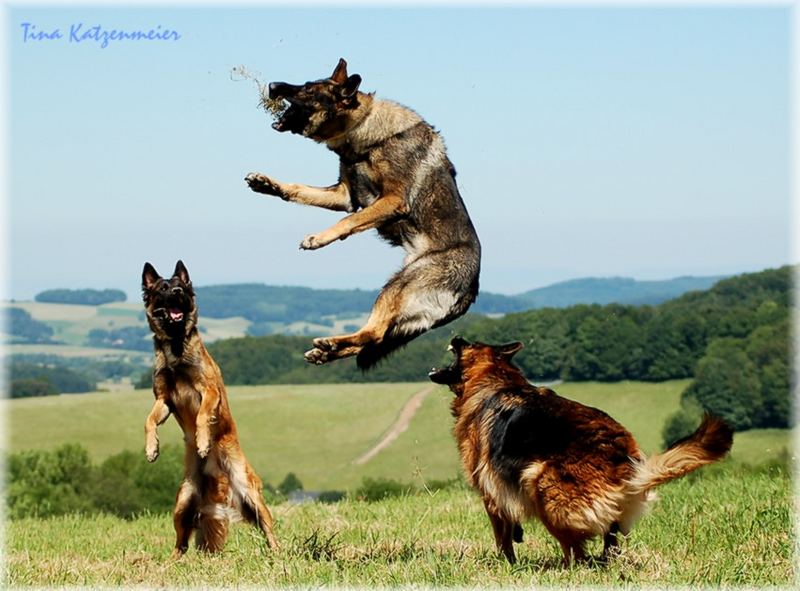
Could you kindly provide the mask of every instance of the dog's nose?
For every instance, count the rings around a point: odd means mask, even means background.
[[[271,82],[268,86],[268,95],[270,99],[278,99],[293,96],[300,87],[282,82]]]
[[[456,336],[451,340],[449,350],[460,351],[464,346],[469,346],[469,342],[464,339],[460,336]]]
[[[180,287],[173,287],[171,291],[173,295],[182,295],[183,293],[183,289]]]

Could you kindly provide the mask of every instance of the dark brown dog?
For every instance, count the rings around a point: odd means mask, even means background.
[[[153,384],[155,403],[145,423],[146,457],[151,463],[157,459],[159,451],[157,428],[173,413],[184,434],[185,448],[185,474],[177,494],[173,518],[177,537],[173,557],[180,557],[187,549],[192,530],[197,529],[196,544],[200,549],[214,552],[221,549],[227,537],[229,522],[241,517],[259,527],[266,536],[271,547],[276,548],[277,544],[272,530],[273,518],[263,499],[261,480],[249,465],[240,447],[235,424],[230,411],[221,372],[201,341],[197,327],[197,310],[191,282],[184,263],[178,261],[172,278],[168,280],[160,277],[151,264],[145,263],[142,279],[143,295],[148,322],[154,335],[155,357]]]
[[[320,188],[278,181],[259,173],[250,173],[245,180],[253,191],[276,196],[288,201],[351,213],[329,229],[305,238],[299,248],[314,250],[357,233],[375,228],[380,236],[395,246],[402,246],[407,254],[402,269],[387,282],[376,301],[366,325],[354,334],[314,339],[314,348],[304,354],[307,361],[318,364],[354,355],[362,370],[372,366],[385,356],[430,329],[441,326],[464,314],[477,297],[480,262],[480,243],[457,188],[454,168],[446,154],[444,143],[439,134],[415,112],[399,104],[359,92],[361,76],[347,74],[347,64],[342,58],[330,77],[296,86],[280,82],[269,84],[269,97],[274,101],[283,100],[289,105],[272,127],[279,131],[299,134],[324,144],[340,157],[339,182],[331,187]]]
[[[697,430],[662,453],[646,458],[629,432],[604,412],[561,397],[549,389],[532,386],[510,360],[523,344],[517,343],[496,347],[478,343],[471,344],[457,337],[450,343],[456,359],[451,367],[431,371],[430,380],[448,385],[455,395],[451,408],[456,420],[454,432],[460,452],[463,469],[470,484],[480,492],[494,531],[496,546],[512,564],[515,560],[513,541],[522,542],[521,521],[537,516],[562,547],[565,563],[586,558],[584,543],[595,536],[604,536],[603,559],[617,546],[617,533],[627,534],[653,495],[652,488],[722,458],[732,446],[732,430],[720,419],[707,416]]]

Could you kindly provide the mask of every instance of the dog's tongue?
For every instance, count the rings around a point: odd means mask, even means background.
[[[169,311],[169,315],[171,320],[177,322],[181,321],[183,318],[183,313],[180,309],[176,308],[171,308]]]

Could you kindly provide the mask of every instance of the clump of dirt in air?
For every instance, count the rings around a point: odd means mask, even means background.
[[[243,66],[234,66],[231,71],[231,79],[236,81],[247,80],[253,81],[257,86],[259,93],[259,107],[261,108],[275,120],[278,120],[288,107],[287,103],[282,99],[273,99],[269,98],[269,94],[268,85],[261,82],[255,74],[249,71]]]

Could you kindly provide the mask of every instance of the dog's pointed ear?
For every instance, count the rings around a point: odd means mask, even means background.
[[[348,77],[347,70],[347,63],[344,58],[340,58],[338,63],[333,72],[331,76],[331,80],[338,84],[342,84],[346,81]]]
[[[347,78],[342,86],[341,95],[345,98],[349,98],[353,96],[357,91],[360,85],[362,80],[361,76],[357,74],[353,74]]]
[[[161,278],[155,268],[148,262],[146,262],[143,269],[142,276],[142,289],[145,290],[149,289],[153,285]]]
[[[172,277],[178,277],[182,282],[188,286],[191,282],[188,272],[182,260],[178,260]]]
[[[502,345],[496,348],[496,351],[502,356],[510,359],[519,351],[524,348],[524,344],[521,342],[514,342]]]

